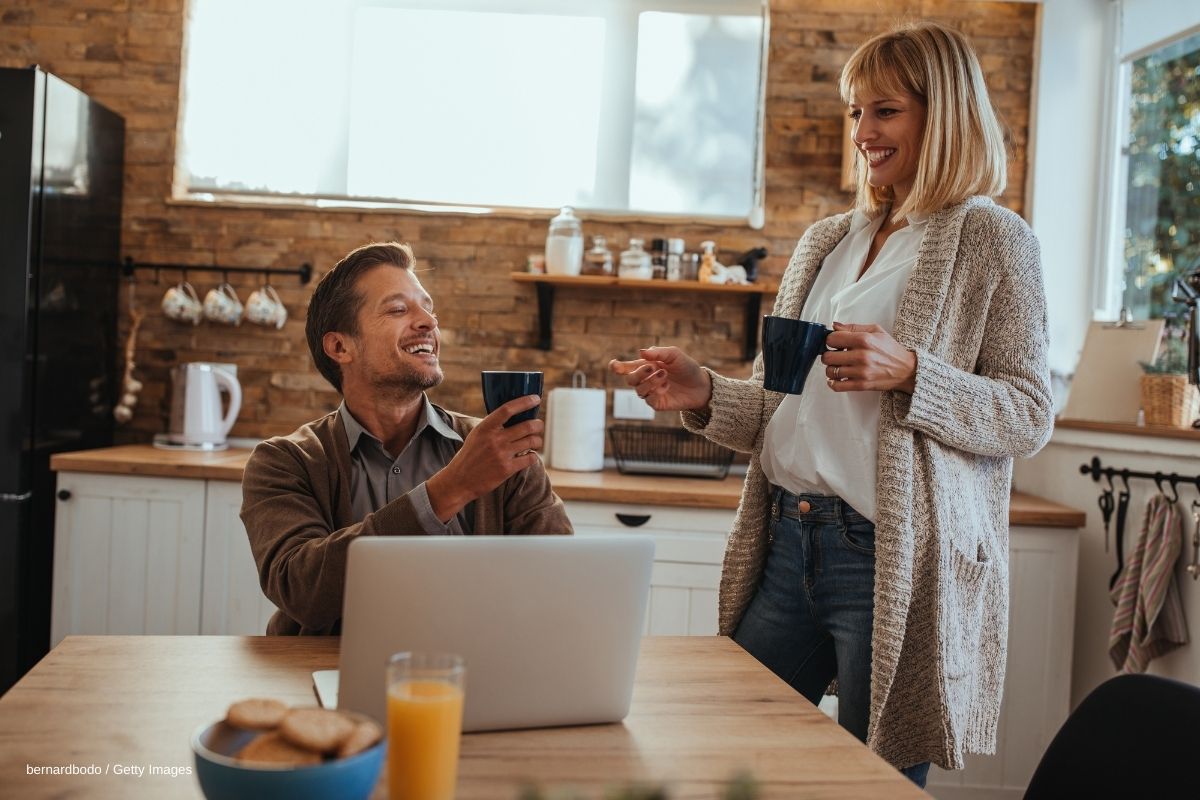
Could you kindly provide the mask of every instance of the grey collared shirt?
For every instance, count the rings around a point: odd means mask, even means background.
[[[395,459],[387,452],[381,441],[367,431],[351,414],[343,401],[338,411],[345,427],[352,463],[351,486],[351,506],[355,517],[362,519],[399,497],[408,494],[424,532],[433,535],[464,535],[472,532],[469,510],[473,504],[469,504],[444,525],[432,511],[425,482],[449,463],[463,443],[462,437],[444,420],[428,398],[423,396],[424,407],[414,435]]]

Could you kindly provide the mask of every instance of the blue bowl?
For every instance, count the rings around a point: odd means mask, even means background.
[[[374,746],[353,756],[304,767],[275,767],[264,765],[247,766],[232,757],[259,732],[238,729],[221,721],[197,730],[191,738],[197,777],[205,797],[209,800],[326,800],[333,797],[342,800],[366,800],[376,785],[386,750],[386,737]]]

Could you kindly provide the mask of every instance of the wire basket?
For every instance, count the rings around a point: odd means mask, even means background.
[[[727,476],[734,452],[681,428],[613,425],[607,431],[619,472],[625,474],[652,474],[722,479]]]

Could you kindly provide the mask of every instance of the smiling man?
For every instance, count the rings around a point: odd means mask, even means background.
[[[339,409],[287,435],[266,440],[256,447],[244,472],[242,516],[265,594],[279,609],[267,627],[270,634],[338,634],[349,544],[359,535],[570,534],[573,530],[534,450],[541,446],[544,422],[538,419],[503,428],[510,416],[538,405],[537,396],[514,399],[481,420],[441,409],[424,395],[444,379],[440,363],[440,334],[432,300],[413,272],[413,251],[402,243],[375,243],[353,250],[320,279],[309,305],[306,328],[308,346],[319,371],[344,397]]]

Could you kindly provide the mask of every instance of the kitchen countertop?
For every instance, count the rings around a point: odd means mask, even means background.
[[[657,476],[626,475],[610,469],[599,472],[575,472],[547,469],[554,490],[563,500],[674,506],[709,509],[736,509],[743,482],[742,476],[732,475],[722,480]],[[246,449],[231,449],[214,453],[166,450],[147,445],[126,445],[115,447],[54,455],[51,460],[52,470],[90,473],[235,481],[240,482],[245,464],[251,451]],[[1017,491],[1012,497],[1009,519],[1012,525],[1079,528],[1085,525],[1085,512]]]

